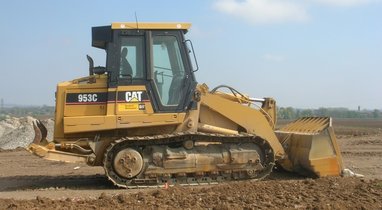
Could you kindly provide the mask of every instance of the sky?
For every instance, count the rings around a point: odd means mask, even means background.
[[[24,0],[0,1],[0,39],[2,43],[0,49],[0,96],[6,104],[31,105],[54,105],[54,95],[57,83],[88,75],[88,65],[86,54],[92,55],[96,65],[105,65],[105,51],[91,47],[91,27],[109,25],[113,22],[135,22],[135,12],[140,22],[191,22],[192,26],[186,36],[192,40],[200,69],[196,74],[198,83],[205,83],[211,88],[221,84],[229,85],[242,92],[256,98],[269,97],[275,98],[279,106],[300,108],[343,107],[351,109],[382,109],[382,0],[197,0],[189,1],[163,0],[159,1],[139,0],[108,0],[59,1],[41,0],[30,1]]]

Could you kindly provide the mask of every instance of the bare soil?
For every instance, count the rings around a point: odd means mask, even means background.
[[[71,164],[47,161],[34,156],[22,149],[0,151],[0,209],[142,209],[270,209],[382,209],[382,125],[372,121],[372,126],[365,126],[352,122],[334,122],[345,166],[355,172],[365,175],[365,178],[329,178],[311,179],[284,172],[275,172],[266,180],[258,182],[249,181],[233,182],[217,185],[186,187],[171,187],[167,189],[158,188],[154,189],[140,189],[128,190],[115,188],[104,176],[104,170],[100,167],[91,167],[81,164]]]

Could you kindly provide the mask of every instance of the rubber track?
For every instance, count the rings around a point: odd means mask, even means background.
[[[143,180],[136,178],[130,179],[130,180],[119,177],[114,171],[112,164],[113,151],[123,148],[156,145],[165,145],[184,142],[188,140],[206,142],[237,143],[237,144],[244,143],[254,143],[262,149],[264,153],[265,159],[262,164],[264,167],[261,171],[257,171],[257,176],[249,179],[254,180],[261,180],[270,174],[275,163],[274,153],[269,143],[261,138],[257,136],[250,134],[227,135],[221,134],[214,134],[198,132],[182,132],[178,133],[139,137],[125,137],[115,141],[107,148],[104,157],[104,166],[105,172],[109,180],[113,182],[116,186],[124,188],[143,188],[162,187],[166,185],[172,186],[176,184],[183,185],[194,185],[217,184],[221,182],[242,180],[246,180],[221,176],[215,177],[203,176],[205,177],[197,177],[195,176],[183,178],[182,182],[174,178],[169,178],[163,182],[156,179],[149,180],[147,179]]]

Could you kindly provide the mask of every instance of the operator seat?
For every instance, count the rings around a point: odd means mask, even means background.
[[[182,86],[184,78],[184,76],[180,74],[176,75],[176,73],[173,77],[169,90],[169,96],[168,105],[178,105],[183,94],[184,89]]]

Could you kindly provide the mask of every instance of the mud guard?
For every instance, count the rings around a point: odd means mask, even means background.
[[[332,127],[332,119],[328,117],[304,117],[286,125],[275,132],[284,148],[288,158],[279,161],[278,164],[287,171],[296,172],[302,175],[315,177],[334,176],[340,176],[343,169],[343,163],[337,140]]]

